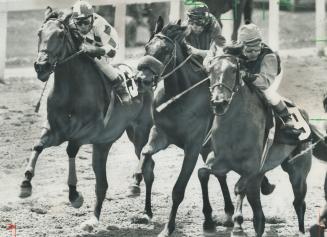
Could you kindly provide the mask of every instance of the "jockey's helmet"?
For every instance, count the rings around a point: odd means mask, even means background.
[[[72,14],[72,18],[76,26],[80,33],[85,34],[87,34],[92,28],[94,20],[93,17],[94,10],[93,8],[88,2],[84,1],[80,0],[82,1],[78,1],[74,4]]]
[[[211,21],[211,17],[209,11],[209,9],[207,5],[201,2],[194,2],[187,12],[188,22],[191,24],[195,24],[200,26],[204,26],[208,25]]]
[[[82,1],[78,1],[73,5],[72,18],[77,20],[82,19],[89,18],[87,17],[93,16],[94,10],[92,6],[88,2],[84,1],[80,0]]]
[[[252,24],[247,24],[242,26],[239,30],[238,35],[238,42],[248,46],[252,46],[260,44],[262,40],[261,32],[259,28],[255,24],[251,23]]]
[[[252,24],[243,25],[239,30],[238,36],[238,40],[241,45],[243,45],[242,52],[244,56],[248,58],[248,60],[252,61],[256,60],[261,52],[262,46],[261,41],[262,43],[262,38],[260,29],[254,24],[250,23]]]

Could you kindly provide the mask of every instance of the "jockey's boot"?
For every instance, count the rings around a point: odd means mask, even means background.
[[[124,104],[131,104],[131,98],[129,92],[127,90],[126,86],[124,85],[124,81],[122,77],[119,74],[112,82],[113,87],[119,98],[123,105]]]
[[[289,132],[294,135],[299,135],[302,131],[298,129],[295,128],[293,122],[291,115],[288,110],[286,105],[284,101],[280,101],[274,108],[275,111],[282,121],[283,125],[282,123],[281,129]]]

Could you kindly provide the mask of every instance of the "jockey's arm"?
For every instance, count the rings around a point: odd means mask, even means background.
[[[260,73],[256,74],[256,78],[254,82],[252,83],[256,86],[261,89],[268,89],[270,86],[274,81],[278,71],[278,62],[275,54],[267,54],[263,59],[261,65]]]
[[[95,26],[95,30],[100,38],[103,45],[103,46],[100,47],[105,51],[105,55],[107,55],[109,57],[114,57],[116,54],[118,47],[118,35],[116,31],[106,20],[102,18],[103,19],[99,19],[98,23]]]
[[[275,54],[269,54],[265,55],[261,63],[260,73],[255,74],[245,71],[241,71],[241,75],[244,81],[252,83],[254,85],[261,90],[265,90],[268,89],[275,79],[278,73],[278,62]]]

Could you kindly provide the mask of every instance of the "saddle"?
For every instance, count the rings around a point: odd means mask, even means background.
[[[270,135],[270,139],[273,139],[273,142],[281,144],[296,145],[308,141],[311,137],[311,130],[309,126],[309,119],[307,113],[303,110],[299,108],[290,100],[284,99],[284,101],[287,106],[288,110],[291,115],[295,129],[301,130],[302,132],[299,136],[291,134],[285,130],[281,129],[283,122],[279,117],[273,110],[270,105],[265,102],[267,123],[266,125],[265,138],[268,139],[272,129],[274,130],[274,135]]]

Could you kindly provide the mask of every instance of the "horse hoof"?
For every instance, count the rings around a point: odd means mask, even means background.
[[[234,228],[231,234],[231,237],[245,237],[247,236],[244,232],[242,228],[238,227],[240,228]]]
[[[264,195],[270,195],[275,189],[276,185],[272,184],[268,184],[264,185],[261,189],[261,193]]]
[[[169,230],[168,225],[167,223],[164,228],[160,234],[159,233],[158,237],[169,237],[172,233],[174,230],[175,229]]]
[[[20,187],[21,188],[20,191],[19,197],[21,198],[25,198],[31,196],[32,192],[32,186],[30,182],[28,181],[23,181]]]
[[[222,224],[224,227],[233,227],[234,225],[233,218],[232,220],[232,215],[230,214],[226,214],[225,219]]]
[[[144,214],[132,216],[130,219],[132,224],[149,224],[151,221],[151,217],[149,216],[145,213],[142,213]]]
[[[206,221],[203,224],[203,229],[205,233],[214,233],[216,230],[216,226],[214,221],[210,220]]]
[[[71,205],[75,208],[80,208],[83,204],[84,200],[83,196],[80,192],[76,192],[78,193],[78,196],[75,198],[76,199],[71,201]]]
[[[136,197],[140,196],[141,190],[139,186],[135,185],[131,186],[130,185],[129,190],[130,190],[127,196],[130,197]]]
[[[95,228],[99,223],[98,219],[94,216],[93,217],[86,221],[81,224],[81,229],[85,231],[90,232],[95,229]]]

